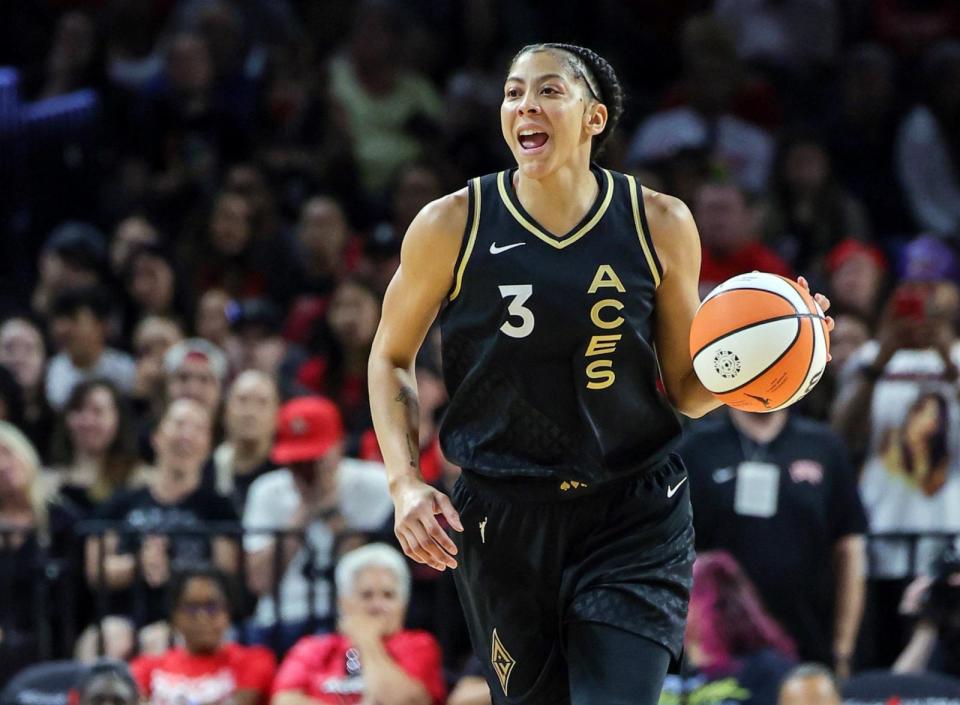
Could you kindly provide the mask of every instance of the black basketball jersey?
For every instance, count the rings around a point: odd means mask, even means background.
[[[601,190],[595,203],[574,230],[559,238],[544,230],[523,208],[513,186],[512,170],[470,180],[467,224],[447,305],[441,315],[444,376],[451,399],[439,434],[445,456],[465,469],[493,477],[554,477],[566,482],[597,484],[638,471],[660,461],[682,431],[678,416],[658,387],[659,371],[652,338],[655,293],[662,272],[648,232],[640,188],[632,177],[593,166]]]

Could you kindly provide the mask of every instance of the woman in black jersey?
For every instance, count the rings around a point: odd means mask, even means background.
[[[441,570],[452,567],[476,653],[483,664],[495,703],[656,704],[669,662],[680,657],[693,555],[692,531],[685,470],[670,450],[681,433],[678,412],[695,418],[720,405],[695,377],[688,350],[689,329],[699,302],[700,241],[691,214],[680,200],[642,188],[631,176],[611,172],[590,162],[620,118],[624,95],[612,67],[592,50],[562,43],[523,47],[510,65],[501,111],[502,132],[517,161],[515,168],[471,180],[466,188],[426,205],[410,226],[403,242],[401,265],[388,290],[369,365],[371,407],[396,509],[395,532],[407,556]],[[450,499],[420,478],[415,355],[441,308],[444,374],[451,400],[439,434],[445,455],[464,470]],[[441,513],[453,531],[449,536],[436,519]]]

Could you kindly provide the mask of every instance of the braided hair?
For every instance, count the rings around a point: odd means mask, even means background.
[[[615,129],[622,115],[625,97],[623,88],[613,68],[608,61],[592,50],[581,46],[563,43],[540,43],[524,46],[512,59],[511,66],[523,55],[530,52],[551,51],[557,53],[575,77],[584,81],[593,97],[607,107],[608,113],[607,123],[603,131],[592,138],[593,157],[599,155]]]

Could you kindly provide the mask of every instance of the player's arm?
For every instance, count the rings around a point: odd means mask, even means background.
[[[689,350],[689,338],[692,322],[700,302],[698,289],[701,259],[701,252],[699,235],[691,213],[683,202],[673,197],[644,190],[644,201],[652,239],[663,270],[661,281],[656,293],[655,342],[663,383],[671,403],[682,413],[690,417],[700,417],[722,404],[703,386],[695,375]]]
[[[416,355],[453,281],[454,269],[467,219],[467,193],[464,189],[427,205],[412,222],[403,240],[400,265],[385,294],[381,320],[373,343],[368,366],[369,394],[374,426],[387,470],[390,491],[395,505],[395,532],[404,551],[409,557],[438,569],[455,566],[456,547],[437,522],[435,515],[442,512],[455,529],[462,530],[458,516],[447,496],[423,482],[419,466],[419,417],[415,370]]]

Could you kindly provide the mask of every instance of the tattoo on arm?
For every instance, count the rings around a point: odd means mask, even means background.
[[[419,422],[419,407],[418,400],[414,391],[409,386],[403,386],[394,400],[405,405],[407,411],[408,423],[411,429],[406,435],[409,455],[409,465],[412,469],[418,467],[419,450],[416,438],[416,428]]]

